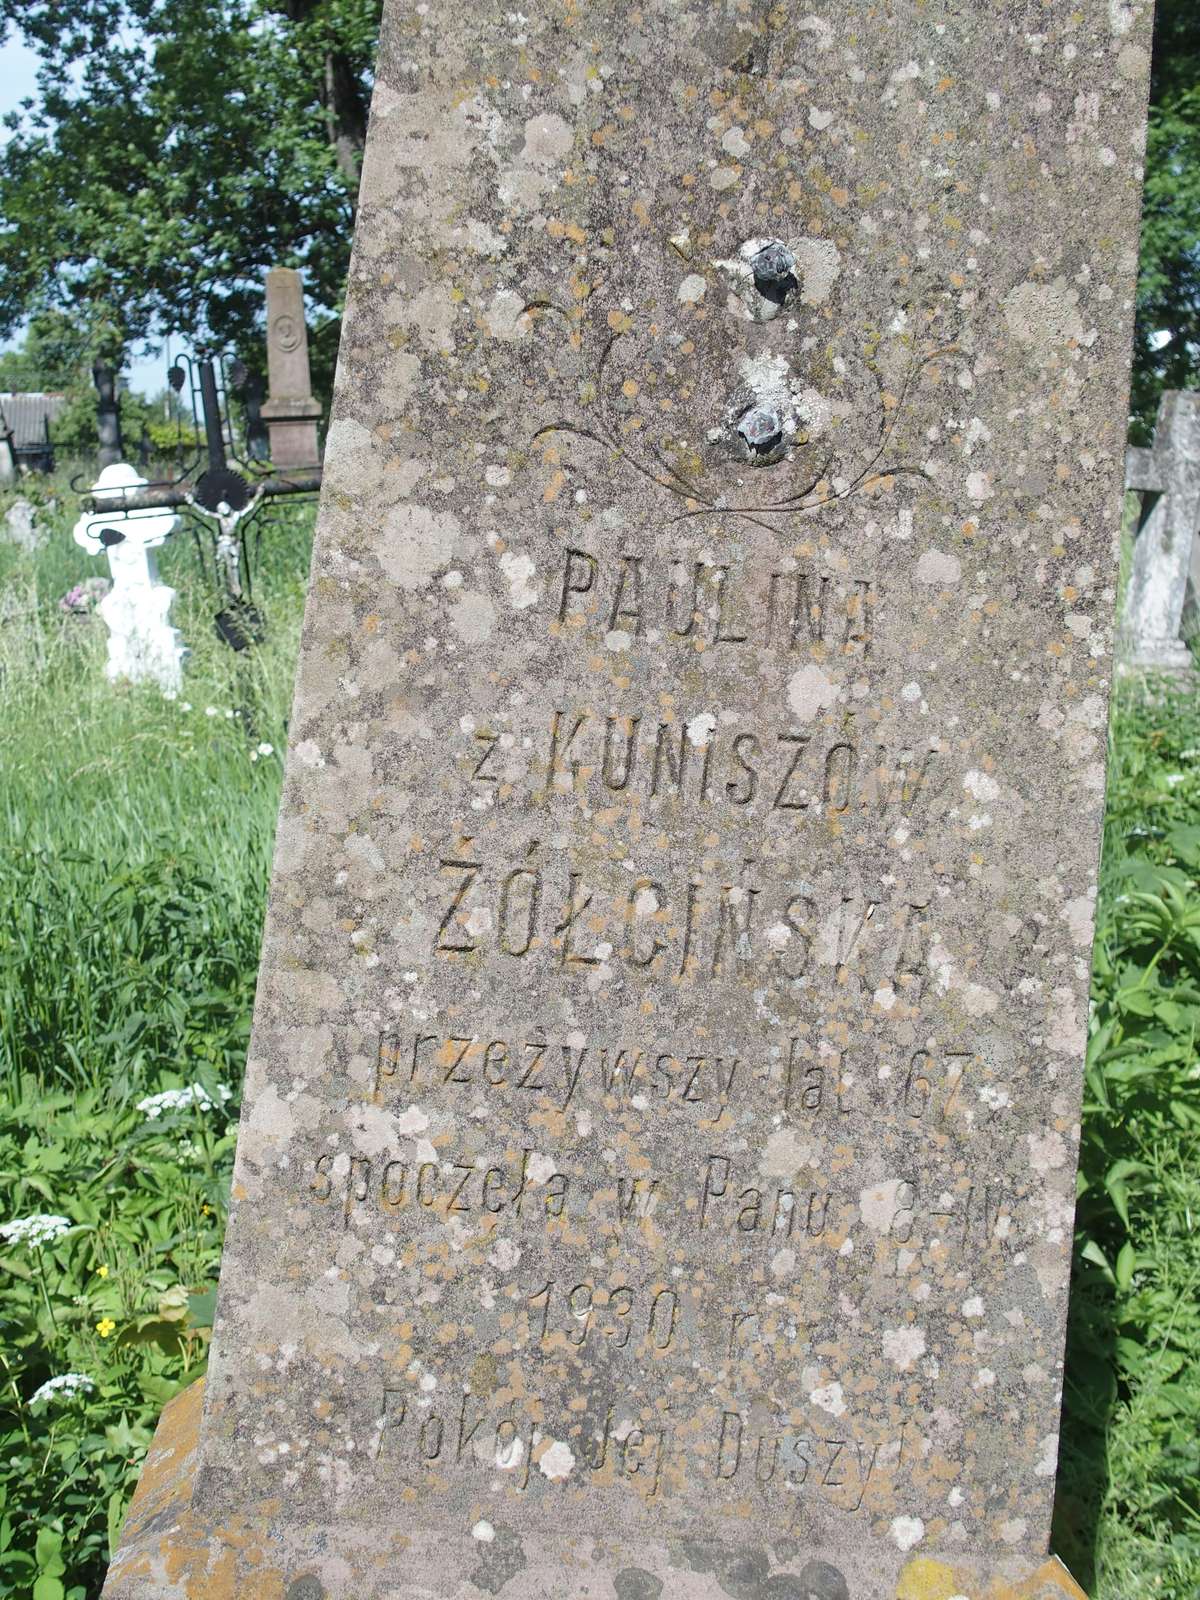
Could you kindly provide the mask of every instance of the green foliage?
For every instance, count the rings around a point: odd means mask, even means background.
[[[1200,1392],[1193,1359],[1200,1340],[1200,1178],[1194,1157],[1200,1124],[1200,713],[1194,695],[1123,683],[1114,704],[1104,856],[1093,965],[1093,1005],[1086,1065],[1077,1228],[1055,1545],[1096,1600],[1128,1600],[1144,1594],[1189,1600],[1200,1590]]]
[[[38,92],[24,117],[13,118],[0,180],[0,331],[10,331],[29,315],[57,308],[91,329],[91,352],[119,367],[128,344],[172,330],[197,345],[237,350],[261,366],[262,279],[269,265],[301,267],[322,351],[322,327],[337,319],[348,261],[359,160],[380,0],[290,0],[282,6],[245,0],[0,0],[0,22],[16,27],[42,58]]]
[[[76,318],[55,310],[32,319],[20,347],[0,352],[0,389],[18,391],[61,391],[77,384],[88,370],[91,331]]]
[[[11,1536],[0,1556],[0,1589],[50,1595],[69,1569],[72,1594],[95,1593],[108,1556],[111,1529],[136,1482],[137,1470],[162,1404],[203,1370],[211,1324],[210,1302],[199,1293],[215,1284],[234,1130],[227,1111],[190,1109],[149,1121],[133,1099],[105,1085],[54,1092],[32,1077],[0,1098],[0,1177],[12,1215],[23,1217],[53,1208],[73,1225],[63,1237],[38,1249],[12,1244],[0,1250],[0,1337],[3,1389],[0,1399],[0,1510]],[[67,1373],[87,1378],[87,1389],[35,1398],[43,1384]]]
[[[194,651],[179,698],[105,681],[103,623],[59,611],[59,595],[101,568],[69,540],[74,508],[60,481],[39,481],[41,517],[53,526],[52,541],[34,556],[0,546],[0,713],[5,729],[4,781],[0,793],[0,1224],[41,1214],[66,1218],[68,1229],[40,1247],[0,1238],[0,1594],[94,1600],[162,1404],[205,1368],[257,954],[310,535],[311,510],[293,508],[264,530],[254,592],[270,632],[251,660],[236,657],[215,639],[212,596],[202,583],[186,539],[162,551],[162,570],[179,592],[176,617]],[[173,1098],[153,1117],[139,1102],[199,1084],[202,1093]],[[44,1383],[72,1373],[88,1382],[33,1399]]]
[[[202,444],[202,436],[193,423],[189,412],[185,421],[179,418],[177,404],[164,405],[161,395],[153,401],[123,387],[117,394],[125,458],[138,463],[145,457],[162,461],[172,460],[181,448],[185,454],[194,453]],[[51,425],[51,434],[58,457],[68,461],[85,461],[89,470],[94,470],[98,440],[95,386],[89,373],[69,388],[67,405]]]
[[[60,311],[48,311],[33,320],[20,347],[0,353],[0,390],[65,392],[68,401],[51,425],[51,435],[58,458],[68,461],[84,460],[92,467],[98,444],[97,395],[91,371],[91,350],[96,342],[91,330]],[[118,394],[123,438],[128,456],[138,460],[143,454],[165,459],[173,456],[179,446],[192,451],[200,441],[189,411],[185,418],[178,398],[168,390],[151,401],[124,388]]]
[[[245,1050],[257,952],[257,926],[252,923],[226,928],[214,912],[218,887],[196,864],[169,851],[132,866],[109,866],[81,852],[14,850],[0,868],[15,916],[0,932],[0,965],[5,975],[5,1008],[0,1024],[0,1056],[8,1072],[71,1084],[106,1081],[116,1094],[128,1093],[188,1060],[224,1082],[240,1072]]]
[[[1145,176],[1132,401],[1135,439],[1148,443],[1162,389],[1194,386],[1196,351],[1200,344],[1200,160],[1200,10],[1193,0],[1157,0]],[[1156,334],[1171,336],[1161,349],[1153,348]]]

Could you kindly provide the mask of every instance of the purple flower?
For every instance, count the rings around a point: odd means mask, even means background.
[[[59,600],[59,609],[69,615],[87,615],[93,612],[112,587],[111,581],[101,577],[93,577],[76,584]]]

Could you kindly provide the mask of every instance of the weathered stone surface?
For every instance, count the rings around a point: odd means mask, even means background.
[[[330,1592],[315,1571],[304,1571],[321,1531],[282,1517],[278,1499],[243,1511],[228,1520],[207,1520],[194,1509],[193,1498],[204,1379],[200,1380],[167,1405],[161,1418],[124,1526],[120,1547],[103,1594],[113,1600],[164,1594],[179,1600],[228,1600],[251,1595],[257,1600],[323,1600]],[[616,1600],[701,1600],[729,1600],[733,1591],[722,1582],[713,1587],[710,1562],[693,1563],[676,1551],[659,1576],[643,1567],[617,1568],[608,1556],[620,1546],[602,1543],[596,1553],[584,1548],[576,1571],[583,1574],[578,1590],[564,1588],[561,1553],[538,1541],[547,1563],[528,1571],[521,1540],[509,1531],[493,1540],[512,1553],[516,1583],[507,1588],[503,1562],[479,1557],[473,1580],[460,1589],[370,1587],[372,1577],[387,1560],[389,1543],[404,1537],[394,1531],[380,1540],[380,1549],[362,1552],[352,1588],[343,1583],[333,1591],[401,1597],[502,1592],[517,1600],[544,1599],[569,1593],[615,1595]],[[1085,1594],[1053,1557],[1021,1577],[1002,1576],[976,1563],[916,1557],[903,1566],[894,1593],[897,1600],[1086,1600]],[[843,1576],[825,1562],[808,1561],[798,1574],[768,1576],[758,1592],[769,1600],[841,1600],[850,1592]],[[432,1550],[427,1564],[432,1582],[440,1560]],[[871,1595],[892,1593],[873,1586],[857,1592]],[[588,1573],[595,1554],[605,1565]]]
[[[320,457],[318,430],[321,409],[312,394],[301,274],[293,269],[278,267],[268,272],[266,282],[269,400],[261,407],[261,416],[267,423],[270,441],[270,456],[275,465],[285,467],[313,465]]]
[[[265,1528],[285,1585],[315,1580],[329,1596],[671,1596],[892,1596],[913,1561],[1017,1581],[1045,1556],[1053,1483],[1104,740],[1149,11],[1092,0],[1069,12],[915,3],[766,7],[589,4],[512,13],[434,3],[387,10],[248,1077],[193,1517]]]

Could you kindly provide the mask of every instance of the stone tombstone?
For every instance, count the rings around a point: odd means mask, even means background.
[[[0,539],[15,546],[26,554],[32,554],[46,545],[49,531],[38,521],[36,508],[27,498],[19,497],[9,507],[0,523]]]
[[[1187,618],[1189,589],[1194,597],[1197,528],[1200,523],[1200,392],[1167,391],[1160,404],[1152,449],[1131,448],[1127,453],[1126,488],[1141,494],[1141,509],[1128,584],[1125,591],[1120,645],[1123,665],[1132,668],[1191,673],[1194,658],[1180,634]]]
[[[201,1573],[256,1573],[230,1592],[320,1596],[768,1600],[997,1593],[1045,1558],[1053,1497],[1105,738],[1150,16],[1146,5],[1088,0],[1071,9],[927,3],[532,5],[522,13],[436,1],[386,10],[194,1491],[187,1523],[149,1515],[109,1594],[201,1594]],[[187,1548],[159,1587],[119,1575],[163,1570],[162,1528],[179,1526]]]
[[[269,398],[260,410],[269,430],[271,461],[279,467],[311,466],[320,460],[318,431],[321,409],[312,395],[301,275],[293,269],[278,267],[268,271],[266,285]]]

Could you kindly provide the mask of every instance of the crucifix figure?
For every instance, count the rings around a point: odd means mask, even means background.
[[[214,519],[218,529],[215,544],[215,559],[218,576],[231,599],[240,603],[245,599],[241,575],[241,541],[238,529],[241,521],[251,513],[263,496],[266,486],[263,480],[253,490],[243,504],[236,506],[222,498],[212,510],[203,504],[189,491],[184,502],[203,516]]]

